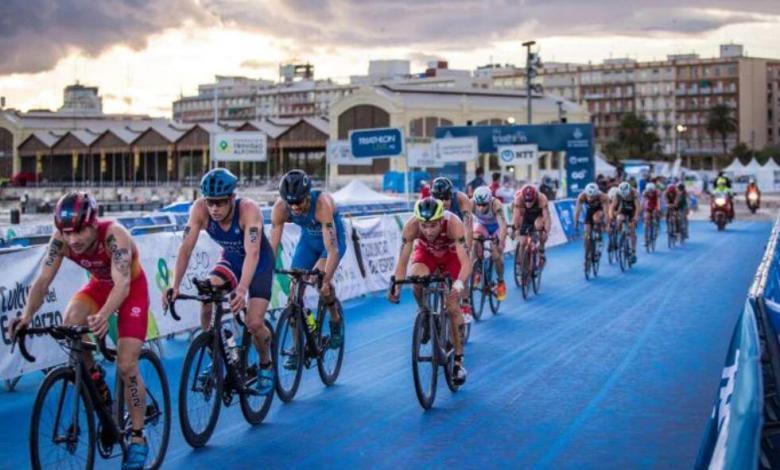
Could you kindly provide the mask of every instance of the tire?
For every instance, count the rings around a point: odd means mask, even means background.
[[[594,279],[598,277],[599,265],[600,263],[596,248],[596,242],[595,240],[591,243],[595,246],[592,246],[591,251],[592,260],[591,261],[591,267],[592,275]]]
[[[218,420],[222,397],[224,381],[223,362],[219,354],[213,355],[212,351],[217,347],[213,332],[207,331],[198,335],[189,346],[184,362],[179,387],[179,418],[183,436],[189,445],[194,448],[202,447],[207,443],[211,436]],[[192,422],[196,412],[189,406],[196,396],[203,396],[206,403],[205,409],[209,416],[204,425]],[[189,398],[189,391],[193,392],[193,397]],[[206,375],[205,370],[210,371]]]
[[[295,396],[301,380],[305,356],[303,323],[299,321],[294,307],[288,307],[281,314],[277,323],[276,333],[277,343],[277,356],[274,361],[276,369],[276,391],[279,398],[286,403],[290,402]],[[285,369],[283,363],[294,351],[298,356],[296,369],[292,370]]]
[[[630,258],[628,237],[625,233],[621,233],[618,247],[619,263],[621,271],[624,272],[628,270],[629,266]]]
[[[66,411],[60,419],[65,423],[58,423],[58,431],[66,431],[70,428],[70,424],[64,425],[70,421],[70,411],[74,400],[73,393],[75,389],[75,372],[68,367],[63,366],[52,370],[45,377],[38,391],[32,410],[30,429],[30,461],[33,469],[45,469],[57,467],[58,463],[54,462],[42,461],[42,457],[46,458],[52,451],[42,451],[40,447],[41,443],[51,443],[52,427],[55,423],[41,422],[44,417],[44,407],[48,401],[53,399],[55,408],[50,412],[45,413],[45,416],[55,416],[59,405]],[[81,407],[78,416],[78,425],[79,433],[76,451],[81,451],[84,455],[85,467],[91,469],[94,465],[96,440],[95,415],[92,403],[83,385],[79,393],[80,398],[76,405]],[[61,446],[62,458],[72,454],[65,448]],[[82,426],[86,429],[86,434],[82,430]],[[64,398],[61,405],[59,403],[61,398]]]
[[[497,286],[497,281],[495,284],[493,281],[493,273],[495,268],[493,262],[492,257],[488,259],[488,267],[486,271],[485,281],[486,283],[487,293],[491,311],[493,315],[497,315],[499,311],[500,303],[501,303],[498,299],[494,288]]]
[[[646,251],[647,253],[651,253],[652,249],[651,250],[652,238],[652,222],[649,224],[645,224],[645,245]]]
[[[339,375],[343,360],[345,348],[345,319],[342,307],[340,301],[336,300],[338,310],[342,318],[341,325],[342,342],[339,350],[333,350],[328,347],[330,339],[330,312],[326,306],[320,301],[318,308],[318,315],[317,320],[318,328],[317,339],[319,347],[323,349],[320,355],[317,359],[318,370],[322,383],[327,386],[331,386],[337,379]],[[328,335],[325,335],[325,319],[328,318]]]
[[[608,249],[608,261],[610,265],[614,264],[617,260],[615,245],[616,244],[615,239],[615,234],[611,233],[609,234]]]
[[[531,275],[531,262],[530,258],[531,254],[527,252],[523,255],[522,269],[521,267],[521,275],[522,281],[521,289],[522,295],[524,300],[527,300],[529,296],[530,283],[532,282]]]
[[[438,359],[435,350],[438,347],[436,343],[436,335],[431,315],[420,312],[416,316],[413,333],[412,348],[412,369],[416,395],[421,406],[426,410],[431,408],[435,400],[438,371]],[[429,338],[427,343],[422,343],[425,325],[426,321],[430,332]],[[423,377],[422,375],[429,366],[430,377]],[[431,350],[426,353],[420,350],[424,348]],[[429,388],[425,389],[426,384]]]
[[[517,287],[522,287],[522,274],[523,270],[522,268],[523,260],[521,255],[522,247],[519,241],[515,249],[514,266],[514,279]]]
[[[470,286],[470,300],[472,308],[472,315],[477,321],[481,320],[484,306],[484,289],[483,291],[484,276],[481,259],[475,259],[473,263]],[[477,302],[477,297],[479,297],[479,305]],[[479,282],[476,282],[478,277]]]
[[[447,361],[443,365],[446,383],[451,392],[454,393],[458,391],[460,386],[454,383],[454,344],[452,340],[452,330],[449,317],[445,314],[439,318],[441,323],[438,337],[440,341],[442,357],[447,357]]]
[[[590,276],[590,272],[592,261],[590,253],[591,248],[590,244],[585,243],[584,264],[584,274],[586,280],[590,280],[591,274]]]
[[[257,373],[260,368],[261,359],[253,341],[252,336],[248,329],[244,327],[244,331],[240,353],[240,364],[243,375],[245,379],[245,387],[254,390],[257,379]],[[267,396],[246,394],[240,394],[240,405],[242,413],[245,419],[249,424],[254,425],[260,424],[266,416],[272,403],[274,394],[274,389]],[[271,334],[271,348],[272,361],[274,357],[275,345],[274,332],[273,327],[269,321],[265,320],[265,325]]]
[[[541,284],[541,280],[543,269],[537,269],[539,262],[539,251],[535,250],[532,257],[533,275],[532,277],[533,281],[532,283],[534,294],[538,294],[540,289]]]
[[[164,460],[169,442],[172,412],[169,386],[163,365],[158,355],[150,349],[143,348],[139,358],[139,370],[145,386],[145,434],[149,451],[144,467],[146,469],[156,469],[160,468]],[[124,385],[119,374],[117,374],[116,403],[116,419],[123,436],[129,435],[132,425],[129,414],[126,409],[124,390]]]

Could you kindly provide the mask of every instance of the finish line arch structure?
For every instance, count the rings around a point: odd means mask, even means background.
[[[565,124],[510,125],[492,126],[456,126],[435,128],[435,137],[439,139],[454,137],[477,137],[479,153],[496,153],[498,145],[537,144],[540,151],[565,152],[566,186],[568,197],[576,197],[584,188],[587,183],[594,181],[595,175],[595,164],[593,142],[593,126],[589,123],[569,123]]]

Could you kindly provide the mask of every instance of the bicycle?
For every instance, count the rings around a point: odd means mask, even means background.
[[[677,211],[672,209],[667,211],[667,234],[668,246],[670,249],[674,247],[677,242],[678,238],[678,224],[679,220],[677,215]]]
[[[486,298],[487,298],[491,311],[494,315],[498,314],[500,303],[497,296],[496,290],[498,283],[493,280],[494,266],[492,255],[492,243],[497,242],[495,237],[486,238],[482,237],[474,237],[472,242],[480,244],[475,250],[476,256],[473,262],[473,267],[469,285],[469,296],[473,312],[473,315],[476,320],[481,320]],[[478,293],[480,300],[478,309],[476,301]]]
[[[540,288],[542,273],[544,266],[540,266],[539,257],[539,248],[540,234],[534,228],[525,238],[524,247],[519,241],[515,249],[514,268],[514,276],[516,285],[521,288],[523,298],[527,300],[529,296],[529,290],[533,290],[534,294],[538,294]]]
[[[618,261],[618,234],[617,225],[614,221],[609,224],[608,239],[608,260],[610,265]]]
[[[81,353],[99,351],[107,361],[115,362],[116,350],[109,349],[102,337],[96,343],[82,339],[91,330],[86,326],[70,326],[58,325],[46,327],[26,327],[19,330],[13,344],[19,344],[20,353],[29,362],[37,361],[26,348],[25,337],[31,335],[48,335],[55,339],[69,355],[67,363],[50,369],[40,386],[33,406],[30,431],[30,458],[33,469],[52,468],[64,465],[63,459],[73,458],[83,463],[84,468],[93,468],[96,448],[103,459],[115,458],[121,455],[124,463],[129,449],[132,424],[125,402],[124,384],[119,373],[116,374],[113,405],[105,402],[92,379]],[[154,352],[144,347],[139,357],[139,367],[146,391],[146,399],[144,424],[149,451],[144,468],[158,469],[164,460],[170,436],[171,404],[167,379],[161,362]],[[56,462],[43,461],[54,454]],[[41,449],[48,443],[53,444],[53,449]],[[114,447],[119,444],[119,453],[114,454]]]
[[[602,234],[600,226],[594,231],[594,226],[589,224],[589,230],[590,234],[589,241],[585,243],[584,262],[584,273],[586,280],[595,279],[598,275],[600,265],[601,245],[601,240]]]
[[[449,389],[454,393],[458,391],[460,387],[454,380],[455,353],[450,322],[445,308],[445,299],[451,288],[452,280],[448,277],[428,275],[426,276],[410,276],[403,280],[398,281],[392,275],[390,287],[391,291],[398,285],[408,284],[415,285],[419,284],[423,286],[424,298],[434,301],[428,305],[428,309],[423,309],[418,312],[415,319],[412,342],[412,368],[415,390],[418,400],[423,409],[430,409],[433,405],[436,396],[438,375],[438,366],[443,366],[446,381]],[[427,369],[430,363],[429,376],[424,376]]]
[[[628,227],[629,221],[625,218],[623,222],[620,226],[618,236],[618,263],[622,272],[629,270],[632,266],[632,252],[628,232]]]
[[[321,298],[318,304],[316,317],[304,304],[304,295],[306,286],[321,287],[324,272],[317,270],[290,269],[292,270],[276,270],[276,273],[290,276],[292,280],[287,304],[277,321],[278,357],[274,362],[277,368],[276,392],[281,400],[286,403],[293,399],[299,387],[304,365],[308,370],[316,362],[320,379],[325,386],[331,386],[337,379],[342,365],[345,346],[345,319],[340,301],[336,300],[336,307],[340,314],[341,344],[335,349],[331,347],[332,328],[333,324],[330,311]],[[325,323],[326,315],[330,320]],[[313,281],[307,278],[314,277]]]
[[[231,288],[227,286],[215,286],[207,279],[192,278],[192,282],[197,291],[197,295],[179,294],[174,301],[169,300],[169,311],[175,320],[181,320],[175,310],[175,303],[180,300],[193,300],[206,304],[213,304],[214,308],[207,328],[201,331],[192,341],[185,356],[179,387],[179,418],[184,438],[191,447],[198,448],[206,445],[214,431],[222,404],[227,407],[232,405],[235,395],[239,396],[240,407],[245,420],[252,425],[260,424],[268,413],[273,397],[273,392],[263,395],[256,389],[257,375],[260,365],[260,358],[249,331],[238,314],[234,317],[243,330],[240,344],[236,344],[237,335],[229,322],[222,319],[231,312],[228,304]],[[275,348],[272,324],[265,318],[265,325],[271,333],[271,351]]]
[[[650,215],[650,223],[645,225],[645,247],[647,253],[651,253],[655,251],[657,238],[658,228],[658,222],[655,211],[652,211]]]

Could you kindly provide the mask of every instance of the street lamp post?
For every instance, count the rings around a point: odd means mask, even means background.
[[[678,124],[675,128],[676,132],[675,133],[675,148],[676,158],[678,161],[681,160],[681,151],[679,143],[680,135],[686,131],[687,127],[682,124]]]

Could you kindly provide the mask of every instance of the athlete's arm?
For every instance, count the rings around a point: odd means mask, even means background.
[[[458,199],[459,206],[463,215],[463,222],[465,229],[467,246],[470,247],[472,242],[473,234],[473,209],[471,200],[462,192],[456,192],[456,196]]]
[[[395,271],[395,276],[396,280],[401,280],[405,279],[409,260],[413,251],[414,241],[418,236],[419,232],[417,219],[412,215],[406,222],[402,231],[401,244],[399,256]]]
[[[465,230],[463,224],[455,219],[451,219],[451,222],[447,225],[448,235],[455,243],[456,252],[461,266],[458,278],[455,282],[460,281],[461,290],[471,274],[471,264],[468,257],[465,236]]]
[[[45,255],[42,262],[38,275],[33,283],[29,292],[22,316],[18,325],[12,324],[12,330],[11,335],[14,335],[19,326],[27,325],[41,306],[51,284],[60,267],[66,252],[67,248],[58,230],[54,232],[51,238]]]
[[[551,230],[551,218],[549,209],[550,205],[548,200],[546,196],[540,193],[539,198],[539,204],[542,210],[542,215],[544,226],[545,231],[549,234]]]
[[[275,203],[272,209],[271,221],[272,223],[270,242],[271,252],[276,254],[278,247],[281,242],[284,226],[288,219],[288,214],[285,202],[280,197]]]
[[[512,219],[513,235],[512,233],[513,239],[519,229],[521,221],[521,217],[522,205],[519,198],[515,197],[513,200],[512,213]]]
[[[249,287],[254,277],[255,273],[260,257],[262,230],[263,232],[263,219],[261,211],[255,202],[250,199],[242,199],[240,205],[240,224],[244,231],[244,236],[243,245],[245,253],[241,274],[238,285],[235,290],[235,295],[231,300],[231,308],[233,312],[238,312],[246,306],[247,296]]]
[[[574,218],[575,227],[579,227],[580,215],[583,203],[584,195],[584,193],[581,193],[577,198],[576,202]]]
[[[113,286],[106,301],[96,314],[88,317],[88,322],[91,329],[96,336],[103,337],[108,330],[108,319],[111,314],[119,310],[123,303],[130,293],[132,254],[132,240],[128,231],[122,226],[118,224],[112,224],[108,229],[105,244],[111,260],[111,275]]]
[[[325,265],[325,273],[323,279],[323,285],[329,285],[333,279],[339,260],[337,232],[334,219],[335,207],[335,203],[329,195],[323,194],[318,199],[315,214],[315,219],[322,225],[323,241],[327,254]]]
[[[602,202],[602,206],[604,209],[605,214],[604,214],[606,226],[611,223],[612,217],[610,205],[611,205],[608,195],[602,193],[600,197]]]
[[[493,201],[493,208],[499,227],[499,235],[498,233],[499,242],[502,248],[505,242],[507,234],[507,225],[503,209],[503,205],[498,199],[494,198]]]

